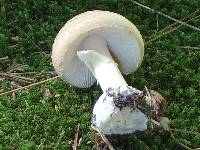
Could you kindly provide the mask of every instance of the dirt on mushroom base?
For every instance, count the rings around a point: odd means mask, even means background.
[[[137,138],[138,136],[143,137],[145,137],[150,130],[151,132],[154,127],[162,127],[166,130],[161,124],[162,121],[165,122],[166,126],[169,127],[169,123],[167,118],[161,116],[164,112],[166,106],[166,102],[164,98],[157,92],[153,90],[149,90],[145,87],[144,91],[140,91],[134,88],[129,86],[126,90],[121,90],[120,87],[116,89],[114,88],[107,88],[109,89],[105,91],[108,97],[112,97],[114,102],[115,106],[121,110],[126,107],[129,107],[133,109],[133,111],[140,111],[146,115],[149,118],[147,130],[141,131],[137,131],[133,133],[123,134],[116,134],[106,135],[107,140],[109,140],[109,142],[105,142],[103,138],[97,138],[97,142],[94,148],[101,149],[111,149],[107,147],[109,147],[113,145],[116,147],[116,145],[120,145],[121,148],[127,148],[127,143],[124,141],[130,141],[128,140],[132,139],[128,146],[128,149],[138,149],[138,144],[140,149],[149,149],[149,147],[143,142]],[[93,116],[94,121],[95,120],[96,116]],[[106,101],[106,96],[104,100]],[[100,133],[100,135],[102,134],[104,133]],[[101,132],[100,129],[99,132]],[[134,146],[137,145],[137,147]],[[153,120],[154,122],[151,121]]]
[[[120,86],[118,89],[112,88],[108,88],[108,90],[106,90],[107,96],[112,97],[115,105],[117,107],[121,110],[122,109],[125,107],[130,107],[134,110],[139,110],[143,113],[149,118],[156,118],[162,114],[163,114],[165,107],[166,103],[164,98],[157,92],[152,90],[148,91],[148,89],[146,88],[141,92],[130,86],[129,87],[128,85],[127,90],[124,91],[120,90]],[[106,101],[106,98],[105,99]]]
[[[107,135],[118,134],[126,134],[133,133],[136,131],[143,131],[147,129],[147,123],[153,119],[159,122],[160,118],[164,111],[165,106],[164,108],[165,103],[164,99],[156,99],[159,97],[151,96],[147,88],[144,89],[146,90],[140,91],[132,87],[127,86],[126,88],[108,88],[105,92],[98,100],[94,107],[93,111],[92,124],[101,130],[101,132]],[[101,111],[104,110],[103,112]]]

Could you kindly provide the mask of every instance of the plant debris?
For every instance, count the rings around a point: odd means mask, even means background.
[[[50,89],[48,88],[44,88],[42,91],[44,97],[47,98],[51,96],[52,95]]]
[[[101,133],[101,131],[97,128],[95,126],[91,125],[91,128],[97,132],[102,139],[106,144],[108,146],[109,150],[114,150],[113,146],[111,144],[103,133]]]
[[[77,130],[75,135],[74,144],[72,146],[73,150],[78,150],[81,144],[82,138],[81,139],[79,134],[80,130],[80,124],[77,125]]]

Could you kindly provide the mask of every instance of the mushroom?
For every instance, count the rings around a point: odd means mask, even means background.
[[[105,134],[125,134],[134,132],[138,130],[142,131],[147,129],[147,123],[152,109],[151,106],[152,99],[147,96],[144,91],[140,91],[132,87],[128,86],[121,73],[121,72],[126,75],[133,73],[140,65],[142,61],[144,53],[144,44],[140,33],[134,24],[124,17],[118,14],[112,12],[96,10],[94,11],[89,11],[78,15],[68,21],[60,31],[55,39],[53,46],[52,59],[54,68],[60,77],[68,83],[73,86],[81,88],[87,88],[92,86],[97,81],[101,86],[103,93],[97,101],[94,107],[92,123]]]

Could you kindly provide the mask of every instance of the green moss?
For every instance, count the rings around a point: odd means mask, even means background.
[[[60,80],[55,80],[38,87],[17,92],[15,99],[11,96],[4,96],[0,97],[0,149],[70,149],[74,139],[77,124],[80,123],[82,142],[81,149],[85,150],[93,149],[95,142],[95,138],[91,138],[90,124],[92,107],[102,92],[97,85],[86,90],[71,87]],[[73,1],[69,0],[65,1],[49,1],[45,0],[31,1],[24,0],[13,2],[2,0],[0,3],[1,8],[0,31],[0,57],[7,56],[12,60],[8,63],[0,62],[0,69],[5,70],[13,63],[17,63],[29,66],[23,71],[53,71],[50,57],[45,56],[44,52],[49,53],[56,35],[65,22],[74,16],[84,11],[97,9],[113,11],[122,14],[133,22],[140,30],[145,40],[153,34],[157,32],[156,25],[156,15],[128,1],[116,0],[108,1],[104,0],[100,1],[95,0],[80,1],[82,0]],[[199,86],[200,78],[200,50],[194,50],[182,49],[178,46],[190,46],[199,47],[200,39],[199,32],[193,30],[186,27],[183,27],[167,35],[163,36],[151,44],[145,46],[145,54],[143,64],[133,75],[129,75],[126,79],[129,84],[142,90],[146,86],[151,89],[158,91],[167,99],[168,106],[165,115],[172,120],[172,127],[195,131],[199,131],[200,127],[200,100]],[[120,141],[120,143],[113,145],[119,149],[127,149],[131,147],[137,149],[145,149],[145,145],[153,150],[162,149],[184,149],[172,140],[168,132],[160,130],[152,130],[146,135],[138,135],[138,139],[135,139],[131,136]],[[199,8],[200,4],[198,0],[190,0],[186,1],[174,0],[150,1],[144,0],[144,4],[161,11],[178,19],[185,17]],[[182,142],[191,147],[198,147],[200,142],[200,137],[176,132],[175,136]],[[159,30],[173,22],[167,19],[159,16]],[[41,90],[48,87],[51,91],[51,97],[44,97]],[[8,92],[9,81],[5,80],[1,85],[1,89]],[[200,19],[196,18],[188,23],[198,27]],[[17,43],[10,39],[16,35],[19,39]]]

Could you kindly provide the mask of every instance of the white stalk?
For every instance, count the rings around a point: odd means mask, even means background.
[[[103,93],[98,100],[95,105],[93,111],[93,124],[101,130],[105,134],[125,134],[134,132],[138,130],[142,131],[147,128],[147,118],[142,112],[138,110],[134,110],[128,106],[120,109],[115,105],[114,101],[114,97],[108,96],[106,90],[109,88],[118,89],[120,86],[120,91],[127,91],[128,86],[118,68],[118,65],[114,61],[108,49],[107,43],[103,38],[96,36],[90,36],[83,42],[82,47],[82,51],[77,52],[78,57],[83,61],[97,79],[103,91]],[[132,88],[137,93],[142,92]]]
[[[110,53],[108,48],[107,43],[104,39],[98,36],[91,36],[84,40],[84,41],[82,45],[82,50],[84,51],[78,51],[77,54],[80,59],[84,62],[93,74],[99,83],[103,91],[107,90],[109,87],[113,88],[117,88],[122,87],[120,88],[125,88],[128,86],[122,75],[119,70],[118,67],[117,63],[115,63]]]

